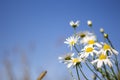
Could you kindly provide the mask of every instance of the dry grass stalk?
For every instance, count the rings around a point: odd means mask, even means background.
[[[48,71],[43,71],[39,76],[37,79],[38,80],[42,80],[45,76],[47,72]]]

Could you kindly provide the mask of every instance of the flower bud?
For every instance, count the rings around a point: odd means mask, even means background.
[[[100,28],[100,32],[103,33],[104,33],[104,29],[102,28]]]
[[[87,22],[88,26],[92,27],[92,21],[91,20],[87,20],[89,21]]]
[[[108,38],[108,34],[104,33],[104,38]]]

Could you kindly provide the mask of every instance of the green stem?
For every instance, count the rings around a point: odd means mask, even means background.
[[[80,78],[77,66],[76,64],[76,70],[78,78],[78,80],[80,80]]]
[[[78,64],[79,69],[86,80],[88,80],[84,73],[83,72],[79,65]]]
[[[114,67],[110,67],[113,73],[116,80],[118,80],[113,68]]]
[[[75,45],[74,46],[75,50],[79,53],[79,51]]]
[[[104,79],[105,80],[106,80],[105,77],[105,76],[102,71],[103,70],[99,71],[93,64],[94,70],[95,70],[99,72],[100,74],[101,72],[101,74]],[[91,64],[88,59],[87,61]]]
[[[75,79],[73,75],[71,70],[69,68],[68,70],[70,74],[73,79],[74,80]]]
[[[103,61],[103,66],[106,74],[106,78],[109,80],[111,80],[108,72],[107,71],[106,67]]]
[[[85,62],[87,67],[97,76],[100,80],[103,80],[91,69],[89,65]]]

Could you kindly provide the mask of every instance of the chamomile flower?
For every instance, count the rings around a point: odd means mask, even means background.
[[[82,60],[79,56],[78,58],[72,58],[71,60],[67,61],[67,68],[69,68],[73,66],[73,67],[76,66],[76,65],[81,63]]]
[[[72,36],[68,38],[67,38],[65,42],[64,43],[68,44],[71,50],[72,50],[72,47],[76,44],[77,44],[79,37],[76,37]]]
[[[96,40],[96,36],[92,33],[88,31],[85,31],[77,33],[77,36],[81,37],[80,38],[80,43],[83,44],[87,44],[89,40]]]
[[[108,50],[108,53],[109,51],[111,55],[112,54],[118,55],[118,51],[117,51],[114,49],[109,45],[105,43],[101,43],[103,44],[103,47],[100,52],[102,52],[106,54]]]
[[[98,59],[92,61],[91,63],[93,64],[97,63],[97,68],[101,68],[103,64],[108,65],[110,67],[112,67],[112,63],[106,54],[102,53],[101,53],[99,57],[98,58]]]
[[[92,39],[88,41],[88,45],[96,46],[100,48],[102,48],[102,45],[98,42],[94,40],[93,41]]]
[[[96,54],[98,54],[98,51],[94,49],[96,48],[90,45],[87,45],[83,48],[85,49],[82,49],[81,55],[82,54],[87,58],[89,55],[94,56],[94,52]]]
[[[73,22],[75,21],[70,21],[70,26],[72,26],[74,28],[78,27],[80,23],[79,21]]]
[[[68,60],[71,60],[74,55],[74,53],[69,53],[60,57],[57,58],[61,61],[59,62],[61,62],[66,64]]]
[[[92,36],[94,34],[88,31],[80,31],[82,32],[78,32],[77,35],[78,36],[81,38],[83,38],[87,36]]]

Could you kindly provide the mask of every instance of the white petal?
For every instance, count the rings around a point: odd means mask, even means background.
[[[67,66],[67,68],[69,68],[74,64],[71,63],[70,62]]]
[[[77,21],[74,23],[78,25],[80,22],[81,21]]]
[[[111,55],[113,54],[112,50],[109,49],[108,51],[112,54]]]
[[[84,53],[84,56],[87,58],[89,55],[89,53]]]
[[[73,54],[72,52],[71,57],[74,56],[74,52]]]
[[[98,51],[94,50],[93,51],[94,53],[98,55],[100,53]]]
[[[91,56],[94,56],[93,53],[90,53]]]
[[[118,55],[119,52],[114,49],[110,49],[112,50],[114,54]]]
[[[63,57],[58,57],[58,59],[63,59]]]
[[[106,59],[103,61],[105,65],[108,63],[108,59]]]
[[[102,45],[100,43],[96,42],[95,44],[97,47],[102,48]]]
[[[101,68],[102,64],[103,66],[103,61],[99,60],[97,64],[97,67],[100,68]]]
[[[107,60],[109,66],[112,67],[112,64],[110,60]]]
[[[71,26],[75,23],[73,21],[70,21],[70,26]]]
[[[95,60],[91,62],[93,64],[99,61],[98,60],[98,59]]]

